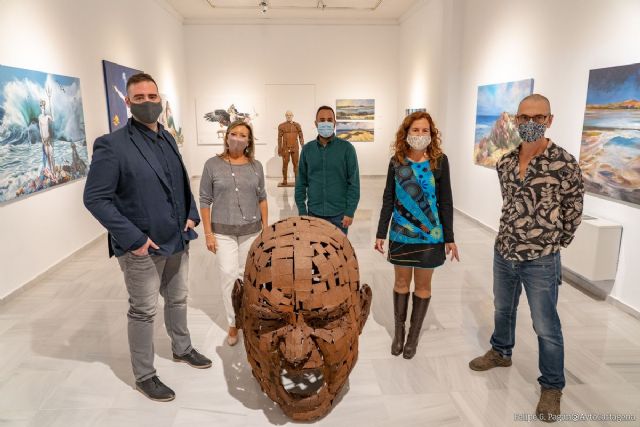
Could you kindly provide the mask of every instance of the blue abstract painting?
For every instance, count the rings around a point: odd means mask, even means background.
[[[117,64],[109,61],[103,60],[103,65],[105,85],[109,118],[109,125],[110,133],[126,125],[127,121],[131,114],[125,102],[126,90],[126,83],[130,76],[143,72],[142,71]]]

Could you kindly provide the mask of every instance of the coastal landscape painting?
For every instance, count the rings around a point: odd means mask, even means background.
[[[498,160],[506,153],[518,146],[521,142],[514,119],[520,101],[525,97],[531,94],[533,90],[533,79],[526,79],[517,81],[479,86],[478,88],[474,150],[474,160],[475,164],[487,167],[494,168]]]
[[[375,114],[375,99],[336,99],[336,120],[374,120]]]
[[[590,70],[580,152],[580,162],[586,191],[636,205],[640,205],[640,63]]]
[[[370,121],[352,121],[350,122],[337,122],[336,127],[336,136],[351,142],[374,142],[374,123]]]

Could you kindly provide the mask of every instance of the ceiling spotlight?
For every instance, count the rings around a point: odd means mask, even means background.
[[[266,0],[262,0],[259,5],[263,14],[267,13],[268,9],[268,3]]]

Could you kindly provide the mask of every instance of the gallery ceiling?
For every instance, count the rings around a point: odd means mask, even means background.
[[[162,0],[172,7],[183,19],[185,24],[199,24],[228,22],[233,23],[307,22],[320,23],[382,23],[395,24],[414,4],[425,0]]]

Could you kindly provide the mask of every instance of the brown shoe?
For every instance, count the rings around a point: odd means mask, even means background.
[[[469,362],[469,366],[471,370],[478,371],[485,371],[497,367],[508,367],[512,365],[511,357],[507,358],[503,357],[500,353],[492,349],[491,349],[485,353],[485,355],[478,357]]]
[[[536,414],[539,419],[545,422],[555,422],[560,414],[560,404],[562,393],[561,389],[541,388],[541,394],[539,402],[536,409]]]

